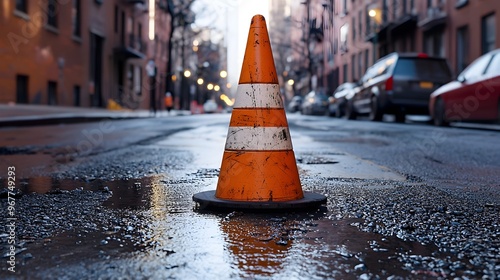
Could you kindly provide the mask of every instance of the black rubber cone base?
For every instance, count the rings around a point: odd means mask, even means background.
[[[305,209],[317,208],[323,204],[326,204],[327,200],[326,196],[320,194],[309,192],[304,192],[304,198],[290,201],[277,202],[269,201],[256,202],[254,201],[238,201],[219,199],[215,197],[215,190],[196,193],[198,194],[193,195],[193,200],[198,203],[201,209],[209,209],[213,208],[224,209],[257,210],[279,210],[292,209],[296,210]]]

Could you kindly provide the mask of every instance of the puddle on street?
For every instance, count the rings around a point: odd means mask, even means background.
[[[315,279],[358,278],[364,275],[377,275],[385,279],[393,275],[405,278],[415,276],[417,272],[405,269],[400,255],[420,255],[447,258],[437,254],[438,250],[435,246],[403,241],[395,237],[387,237],[358,230],[353,224],[360,221],[351,219],[330,220],[327,210],[310,213],[278,213],[274,214],[233,212],[229,213],[211,212],[197,212],[191,194],[213,188],[216,180],[215,175],[210,178],[198,178],[194,184],[189,180],[170,180],[163,177],[151,177],[139,179],[108,181],[93,180],[89,182],[74,180],[58,180],[42,177],[25,180],[19,187],[24,193],[47,193],[57,189],[68,190],[81,188],[95,191],[107,188],[114,193],[103,205],[122,216],[137,216],[129,226],[140,231],[127,232],[127,225],[93,231],[69,230],[47,240],[42,240],[29,244],[25,252],[33,257],[23,259],[22,275],[34,277],[48,273],[55,276],[80,275],[115,278],[119,276],[141,278],[202,278],[208,275],[215,278],[284,278]],[[141,238],[132,238],[139,233]]]

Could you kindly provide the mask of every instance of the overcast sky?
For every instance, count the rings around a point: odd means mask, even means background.
[[[233,86],[233,94],[236,87],[239,77],[251,20],[254,15],[261,14],[267,18],[269,13],[268,8],[269,7],[268,0],[196,0],[193,9],[197,14],[197,19],[195,25],[202,27],[210,27],[219,30],[223,37],[218,36],[215,31],[213,34],[213,40],[218,41],[222,38],[228,49],[228,67],[229,81]]]

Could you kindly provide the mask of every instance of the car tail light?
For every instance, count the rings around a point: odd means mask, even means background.
[[[419,58],[428,58],[428,55],[425,53],[418,53],[417,56]]]
[[[386,80],[385,85],[385,90],[393,90],[393,76],[391,76]]]

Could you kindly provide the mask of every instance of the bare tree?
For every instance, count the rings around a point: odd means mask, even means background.
[[[181,47],[181,59],[184,64],[185,35],[188,28],[190,30],[190,25],[194,22],[195,16],[191,9],[191,7],[195,0],[168,0],[168,12],[170,16],[170,24],[169,41],[168,52],[166,89],[173,93],[175,92],[172,78],[175,73],[174,68],[173,51],[174,47]],[[189,97],[189,93],[183,92],[181,91],[179,95],[173,95],[180,98],[180,105],[183,110],[190,105],[186,101]],[[175,44],[174,33],[180,28],[182,28],[181,32],[180,45]]]

